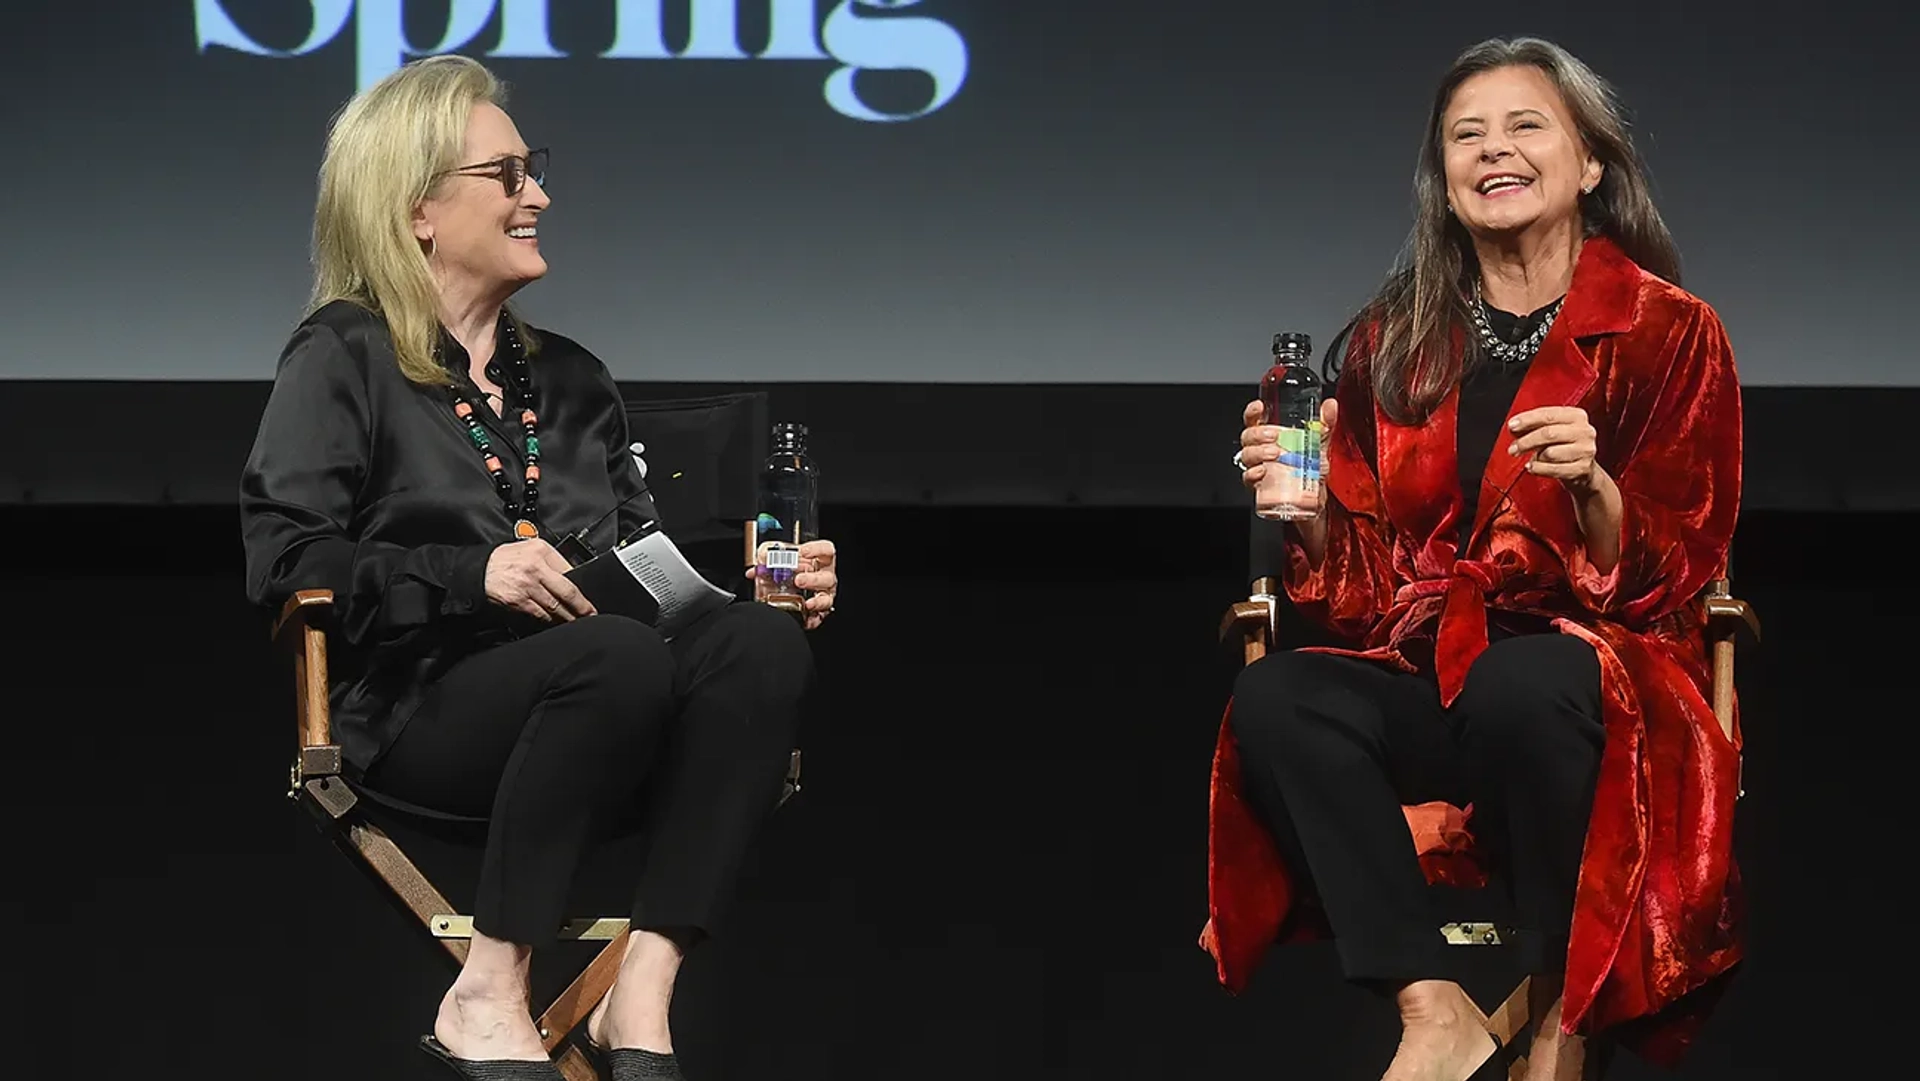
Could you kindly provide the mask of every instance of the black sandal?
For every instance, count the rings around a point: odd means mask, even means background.
[[[579,1045],[601,1075],[616,1081],[684,1081],[674,1054],[653,1052],[642,1049],[606,1049],[595,1041],[583,1025],[580,1031]]]
[[[678,1067],[676,1056],[671,1053],[662,1054],[641,1049],[612,1049],[605,1053],[609,1063],[612,1081],[685,1081]]]
[[[435,1036],[428,1035],[421,1037],[420,1046],[424,1052],[444,1063],[468,1081],[564,1081],[564,1077],[552,1061],[516,1060],[472,1060],[455,1057]]]

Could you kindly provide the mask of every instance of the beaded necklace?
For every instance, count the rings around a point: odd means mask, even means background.
[[[539,467],[539,447],[536,414],[531,407],[534,397],[526,351],[511,321],[503,316],[497,333],[498,348],[504,351],[511,369],[509,378],[520,391],[523,404],[518,417],[523,432],[525,469],[520,497],[516,500],[501,459],[495,452],[492,441],[474,406],[455,385],[449,388],[454,413],[464,424],[467,435],[482,457],[509,518],[514,519],[513,532],[517,538],[529,539],[541,536],[538,523]]]

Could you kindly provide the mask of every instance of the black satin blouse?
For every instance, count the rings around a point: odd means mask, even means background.
[[[434,680],[465,655],[537,629],[534,624],[486,600],[485,568],[493,548],[518,539],[493,477],[457,415],[448,388],[417,386],[402,375],[384,320],[358,305],[335,301],[316,312],[297,327],[285,349],[242,479],[240,497],[248,595],[254,603],[276,608],[299,589],[324,588],[335,592],[336,635],[329,651],[333,732],[354,775],[363,774],[395,740]],[[655,507],[631,455],[625,409],[615,382],[600,360],[571,339],[541,330],[528,368],[540,443],[539,522],[555,538],[591,526],[586,540],[599,552],[655,517]],[[486,424],[517,498],[524,470],[521,426],[497,418],[467,377],[468,357],[447,337],[442,350],[451,375]],[[505,415],[513,418],[528,401],[508,380]]]

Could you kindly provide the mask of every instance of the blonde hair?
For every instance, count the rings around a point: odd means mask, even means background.
[[[447,385],[452,379],[436,355],[440,329],[437,288],[426,255],[412,229],[413,211],[460,161],[472,111],[479,104],[505,105],[506,88],[486,67],[467,57],[444,55],[413,61],[351,99],[332,122],[320,171],[313,230],[313,310],[343,299],[380,314],[387,324],[402,373],[416,384]],[[522,334],[529,351],[535,346],[531,334]]]

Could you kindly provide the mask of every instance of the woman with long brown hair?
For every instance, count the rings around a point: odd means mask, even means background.
[[[1589,1040],[1631,1020],[1645,1050],[1669,1050],[1700,990],[1737,962],[1737,879],[1730,848],[1739,755],[1710,712],[1698,595],[1723,565],[1739,507],[1741,407],[1731,349],[1713,309],[1679,287],[1679,262],[1610,89],[1581,62],[1551,42],[1526,39],[1480,43],[1459,57],[1437,90],[1416,173],[1417,216],[1406,260],[1354,321],[1341,378],[1321,414],[1328,436],[1324,489],[1286,529],[1285,589],[1294,604],[1348,645],[1273,654],[1241,674],[1216,762],[1209,945],[1234,988],[1271,941],[1308,920],[1298,896],[1316,895],[1348,977],[1393,994],[1404,1025],[1387,1081],[1449,1081],[1506,1074],[1500,1046],[1450,972],[1402,805],[1441,801],[1474,808],[1473,823],[1504,869],[1535,994],[1528,1078],[1575,1079],[1591,1068]],[[1257,402],[1247,408],[1240,463],[1254,487],[1280,452]]]

